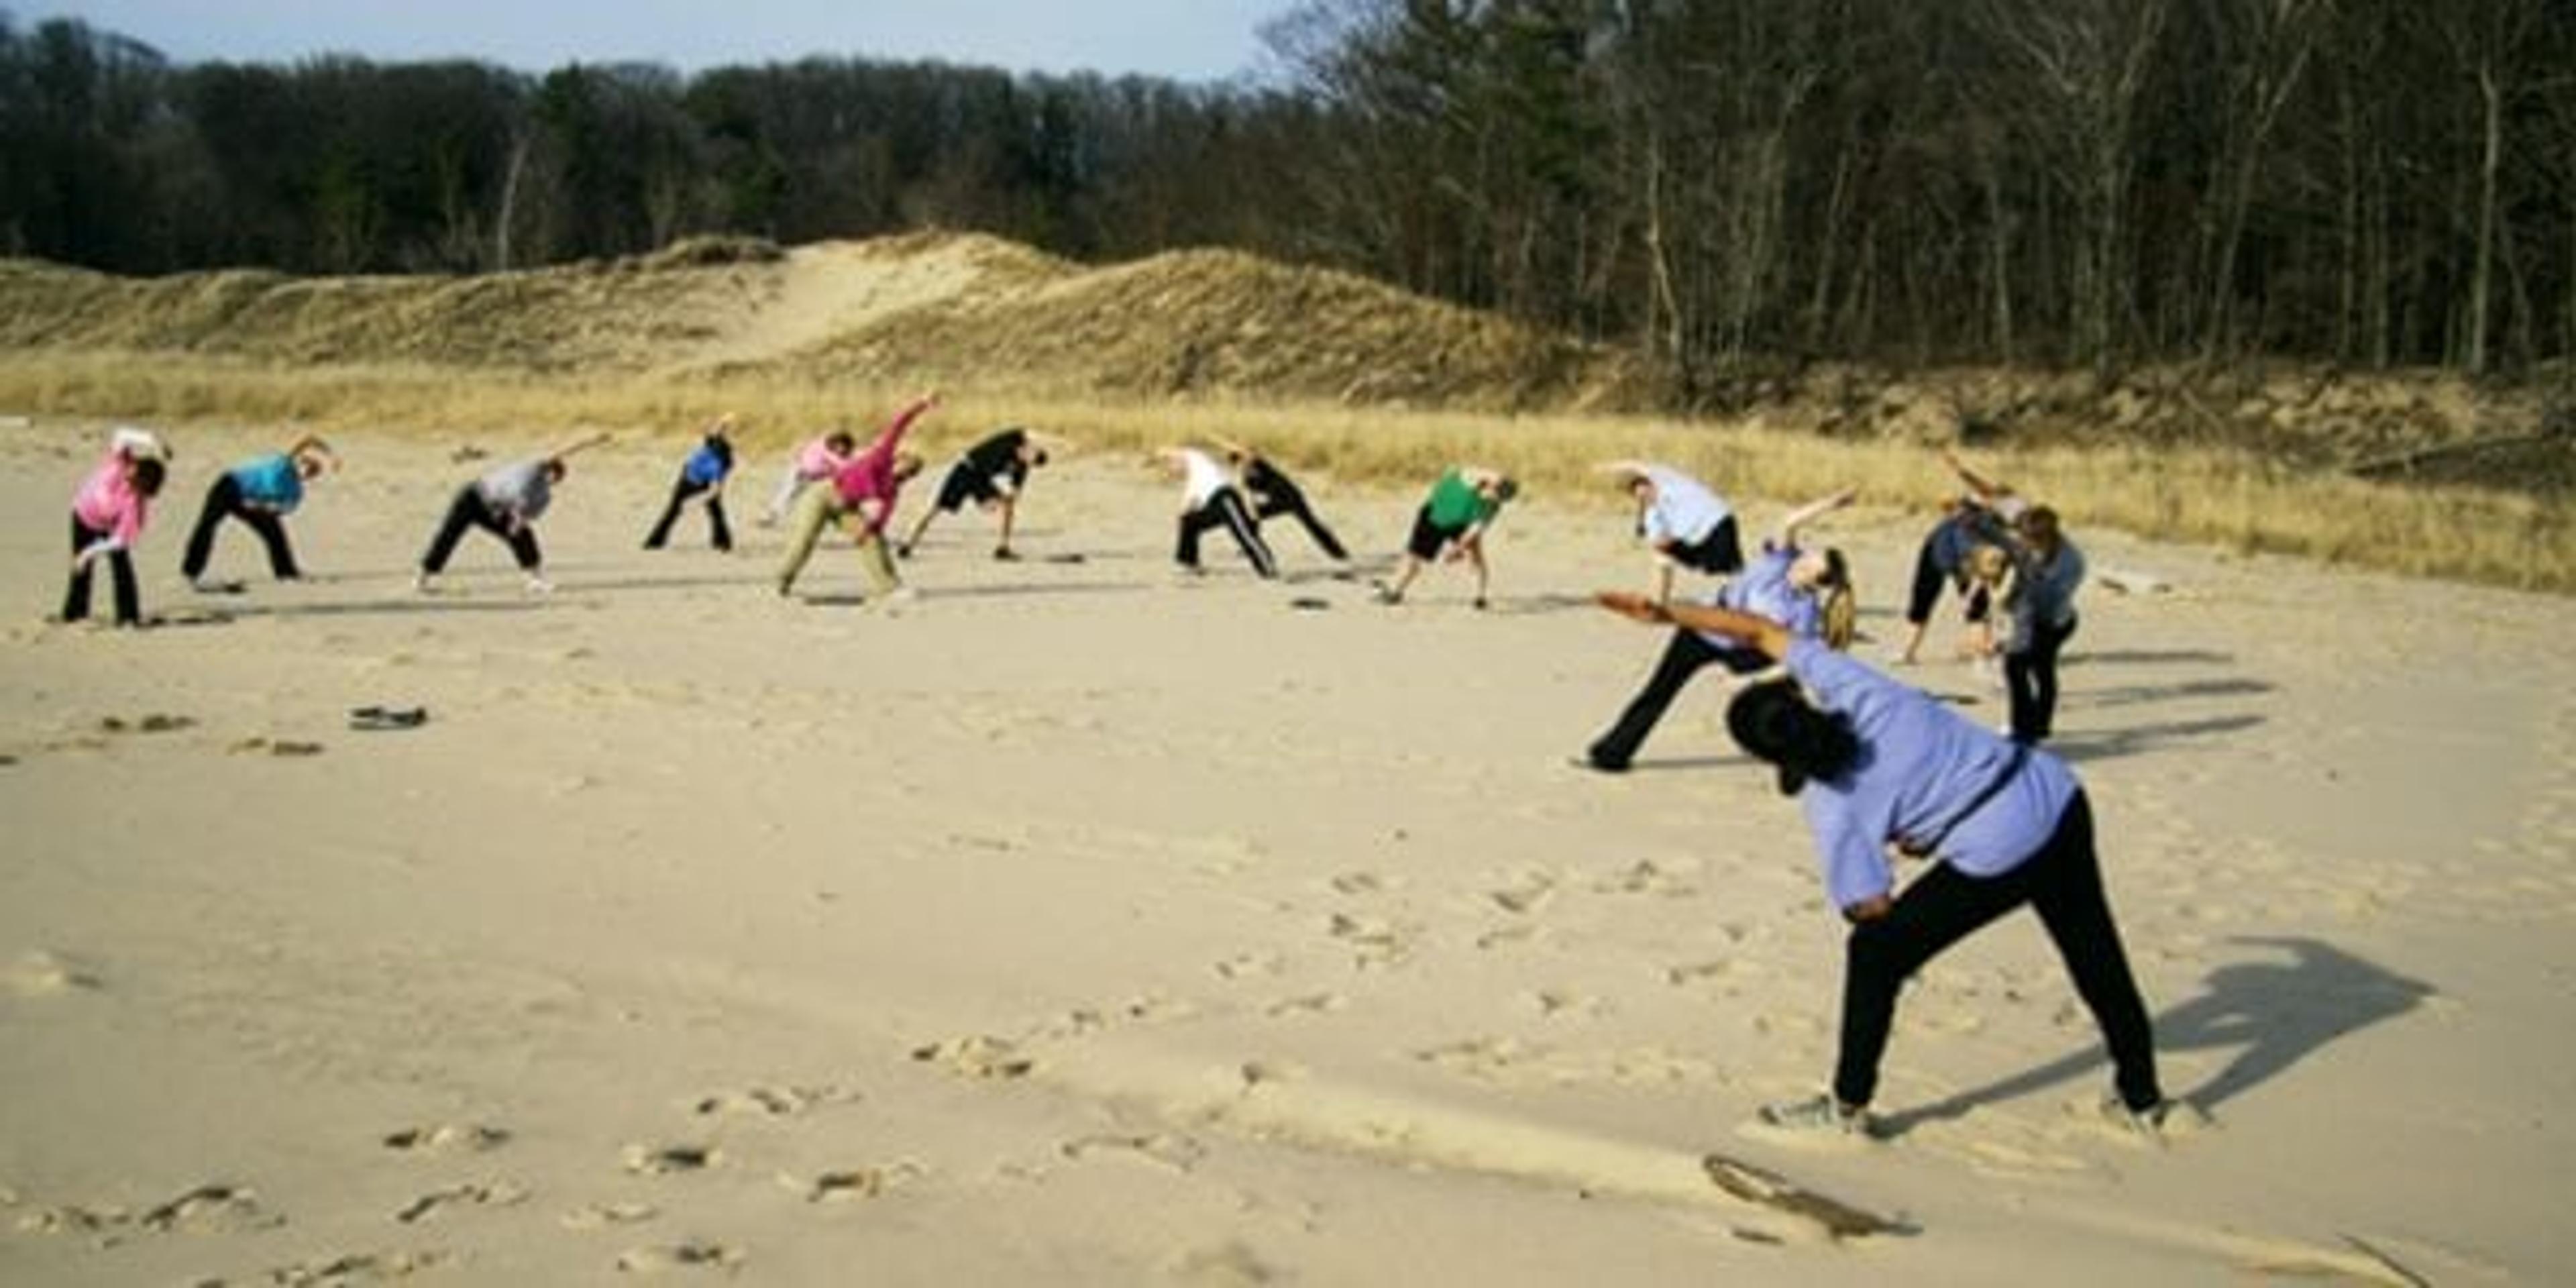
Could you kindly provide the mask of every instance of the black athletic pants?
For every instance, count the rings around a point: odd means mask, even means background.
[[[2151,1026],[2105,897],[2088,801],[2079,791],[2040,850],[2010,872],[1991,878],[1972,877],[1938,862],[1900,893],[1887,917],[1857,924],[1849,935],[1835,1094],[1844,1104],[1867,1105],[1873,1097],[1900,990],[1916,971],[1963,938],[2027,902],[2037,914],[2109,1048],[2120,1098],[2130,1109],[2148,1109],[2163,1099],[2155,1068]]]
[[[665,510],[644,541],[645,549],[660,549],[666,545],[671,530],[686,502],[701,493],[710,493],[706,505],[712,532],[712,546],[719,551],[730,551],[734,543],[722,502],[722,493],[719,484],[694,482],[683,477],[676,481]]]
[[[2054,715],[2058,702],[2058,660],[2063,647],[2076,631],[2078,620],[2072,617],[2062,626],[2036,625],[2033,638],[2026,646],[2017,640],[2004,656],[2004,669],[2009,701],[2012,737],[2019,742],[2034,743],[2052,737]]]
[[[1337,537],[1312,511],[1302,493],[1292,487],[1284,490],[1275,489],[1263,494],[1255,512],[1258,519],[1265,520],[1282,515],[1291,516],[1299,522],[1317,546],[1330,558],[1339,561],[1348,559],[1347,551]]]
[[[228,473],[221,476],[209,490],[183,555],[182,575],[194,582],[209,566],[217,529],[225,518],[237,518],[258,534],[264,543],[272,574],[283,581],[300,576],[281,518],[271,511],[246,504],[237,481]]]
[[[1257,523],[1245,508],[1237,489],[1228,487],[1219,490],[1197,509],[1186,512],[1180,517],[1175,557],[1181,565],[1194,569],[1200,567],[1198,550],[1201,533],[1212,527],[1224,525],[1262,578],[1276,577],[1275,558],[1259,533]]]
[[[509,544],[520,569],[534,573],[541,563],[541,552],[532,527],[522,523],[515,531],[484,500],[471,483],[459,490],[446,516],[422,560],[422,572],[433,574],[441,572],[468,527],[480,527]]]
[[[140,623],[139,588],[130,552],[120,547],[103,556],[110,564],[114,590],[116,621],[119,625],[136,625]],[[95,565],[94,561],[70,573],[60,616],[65,623],[84,620],[88,617],[91,598],[92,571]],[[74,555],[108,537],[108,533],[90,528],[74,514],[70,523],[71,549]]]
[[[1592,744],[1588,753],[1592,765],[1605,769],[1622,771],[1691,678],[1704,666],[1719,662],[1737,675],[1760,670],[1769,663],[1764,655],[1753,649],[1720,647],[1695,630],[1680,627],[1673,632],[1666,649],[1645,686],[1625,708],[1615,725]]]

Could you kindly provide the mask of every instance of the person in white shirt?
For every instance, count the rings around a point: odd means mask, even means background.
[[[1276,559],[1259,532],[1257,522],[1246,505],[1234,475],[1211,452],[1195,447],[1165,448],[1161,458],[1182,477],[1184,506],[1179,516],[1175,560],[1183,568],[1194,574],[1203,571],[1198,552],[1200,537],[1209,528],[1224,526],[1260,577],[1270,579],[1277,577]]]
[[[1655,551],[1658,568],[1657,601],[1669,602],[1676,566],[1715,576],[1732,575],[1745,566],[1737,520],[1729,504],[1705,484],[1671,466],[1641,461],[1619,461],[1603,467],[1616,476],[1638,504],[1638,534]]]

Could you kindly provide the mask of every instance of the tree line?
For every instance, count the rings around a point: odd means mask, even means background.
[[[2114,373],[2133,363],[2267,358],[2528,373],[2576,348],[2576,0],[1304,0],[1265,29],[1275,71],[1215,85],[835,57],[680,73],[650,65],[571,65],[534,75],[474,62],[174,65],[143,43],[65,19],[22,28],[0,11],[0,251],[135,274],[244,264],[302,272],[480,272],[650,251],[685,235],[738,233],[789,243],[935,227],[986,231],[1090,262],[1210,244],[1343,269],[1637,351],[1669,373],[1683,401],[1725,402],[1762,370],[1811,359],[2042,364]]]

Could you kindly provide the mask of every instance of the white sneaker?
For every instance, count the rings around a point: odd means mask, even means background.
[[[553,584],[540,576],[531,575],[525,581],[525,592],[532,595],[541,595],[550,594],[554,589]]]
[[[1845,1107],[1831,1093],[1821,1093],[1813,1097],[1764,1105],[1756,1112],[1759,1126],[1777,1131],[1824,1138],[1837,1137],[1870,1138],[1877,1135],[1877,1122],[1865,1107]]]
[[[428,594],[433,592],[432,574],[422,571],[415,574],[412,584],[415,593]]]
[[[919,591],[908,585],[900,586],[881,597],[881,602],[888,606],[896,606],[914,603],[919,599]]]

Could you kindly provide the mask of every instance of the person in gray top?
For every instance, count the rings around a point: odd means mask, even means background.
[[[2039,505],[2024,512],[2014,526],[2011,552],[2014,565],[2013,585],[2004,602],[2010,625],[2004,652],[2004,670],[2010,710],[2009,733],[2016,742],[2032,745],[2051,737],[2058,698],[2058,660],[2063,647],[2076,631],[2078,618],[2073,599],[2087,569],[2081,552],[2064,537],[2055,511]]]
[[[542,554],[533,525],[550,506],[553,487],[567,475],[566,457],[605,440],[605,436],[595,436],[548,455],[502,466],[461,487],[424,555],[415,579],[415,589],[427,592],[433,577],[440,574],[468,527],[479,527],[509,544],[530,593],[545,593],[553,588],[541,575]]]

